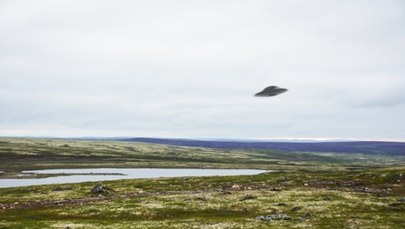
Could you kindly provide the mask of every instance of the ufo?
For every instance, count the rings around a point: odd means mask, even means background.
[[[280,88],[276,86],[270,86],[268,87],[267,87],[260,92],[256,93],[255,96],[262,97],[266,97],[275,96],[279,94],[283,93],[287,91],[288,90],[284,88]]]

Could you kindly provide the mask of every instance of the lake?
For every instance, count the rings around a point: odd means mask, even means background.
[[[205,176],[223,176],[246,175],[253,175],[265,172],[265,170],[239,169],[167,169],[145,168],[89,168],[87,169],[51,169],[43,170],[23,171],[20,175],[21,178],[15,179],[0,179],[0,188],[13,187],[18,187],[34,185],[56,184],[73,183],[103,181],[125,179],[172,177],[182,177]],[[36,174],[43,174],[52,175],[51,177],[41,178],[28,178]]]

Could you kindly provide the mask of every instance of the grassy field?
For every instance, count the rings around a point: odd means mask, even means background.
[[[405,228],[405,173],[404,158],[381,155],[341,154],[316,152],[308,153],[289,153],[267,150],[218,150],[203,148],[181,147],[126,142],[42,139],[2,138],[0,142],[0,170],[4,172],[0,177],[11,176],[23,170],[52,168],[105,167],[248,168],[274,170],[279,171],[250,176],[214,177],[194,177],[124,180],[103,182],[109,189],[105,193],[95,194],[90,191],[98,183],[90,182],[75,184],[49,185],[0,189],[0,228]],[[274,220],[263,220],[264,216],[282,214],[281,218]]]
[[[372,155],[349,153],[295,152],[286,152],[271,150],[226,150],[192,147],[187,147],[116,141],[103,141],[48,139],[0,138],[0,170],[7,172],[16,172],[24,170],[58,168],[92,168],[96,167],[137,168],[151,167],[156,168],[242,168],[282,170],[286,171],[291,170],[295,171],[299,169],[312,171],[317,170],[349,170],[373,168],[381,168],[405,165],[405,156]]]

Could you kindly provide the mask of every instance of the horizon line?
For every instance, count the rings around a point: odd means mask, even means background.
[[[405,144],[405,139],[394,139],[384,138],[380,139],[370,138],[347,138],[325,137],[307,137],[303,138],[289,137],[265,138],[261,137],[253,138],[244,138],[240,137],[230,138],[218,138],[196,137],[167,137],[135,136],[90,136],[92,135],[84,136],[53,136],[45,135],[41,136],[19,135],[0,135],[0,138],[34,138],[39,139],[43,138],[60,139],[119,139],[138,138],[161,139],[173,140],[177,139],[181,140],[214,141],[255,141],[264,142],[268,141],[273,142],[279,141],[302,142],[309,142],[313,141],[324,142],[355,142],[364,141],[371,142],[369,141],[386,142],[404,142]]]

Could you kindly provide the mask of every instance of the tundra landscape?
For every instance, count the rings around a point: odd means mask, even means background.
[[[405,224],[405,154],[397,152],[404,149],[404,143],[384,143],[386,151],[380,149],[373,143],[362,142],[365,153],[355,152],[303,152],[231,147],[225,149],[113,140],[91,140],[0,138],[1,180],[23,178],[20,172],[28,170],[74,168],[183,168],[260,169],[264,172],[255,175],[195,177],[184,176],[173,178],[127,179],[108,181],[4,188],[0,188],[0,228],[403,228]],[[55,175],[49,174],[32,174],[29,179],[40,179]],[[213,143],[199,142],[204,145]]]

